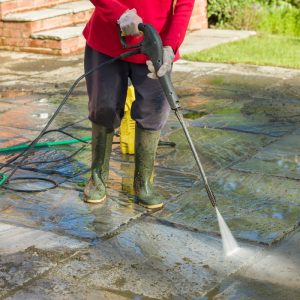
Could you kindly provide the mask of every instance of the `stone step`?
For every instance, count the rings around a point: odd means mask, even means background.
[[[24,11],[33,10],[37,10],[37,9],[49,7],[61,4],[64,3],[71,2],[74,0],[0,0],[0,19],[1,19],[6,15],[10,13]]]
[[[0,48],[3,49],[18,51],[24,51],[20,49],[28,49],[32,47],[41,47],[38,45],[45,45],[46,42],[32,37],[33,33],[72,26],[77,24],[86,23],[90,16],[94,8],[94,6],[88,1],[82,0],[58,5],[51,8],[41,9],[33,11],[9,14],[4,17],[2,22],[0,22]],[[51,38],[47,44],[47,47],[52,44],[56,47],[54,52],[57,52],[56,44],[66,44],[66,39],[57,40]],[[70,38],[68,43],[72,40],[81,40],[77,37]],[[70,28],[63,32],[70,32]],[[80,47],[82,46],[82,42],[80,42]],[[48,50],[43,52],[49,52]],[[61,52],[67,52],[65,50]]]
[[[10,45],[11,46],[4,45],[0,46],[0,49],[7,50],[20,51],[38,53],[56,55],[62,55],[77,54],[82,53],[85,47],[85,40],[82,34],[85,24],[80,24],[75,26],[71,26],[45,31],[38,32],[31,35],[31,37],[25,40],[20,44],[16,46]]]
[[[85,26],[84,24],[80,24],[80,25],[61,28],[52,30],[39,32],[32,34],[30,46],[26,51],[31,51],[31,48],[35,48],[39,49],[39,53],[43,52],[43,53],[47,54],[64,55],[73,54],[82,52],[85,46],[85,40],[82,34],[82,32]]]
[[[35,32],[57,28],[86,22],[89,18],[93,10],[94,6],[89,1],[81,0],[82,1],[71,2],[55,6],[51,8],[42,9],[31,11],[18,13],[14,13],[4,16],[0,29],[0,36],[11,38],[28,38],[31,34]]]

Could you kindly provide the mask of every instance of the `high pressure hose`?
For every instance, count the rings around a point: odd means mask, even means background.
[[[50,119],[45,126],[41,131],[37,137],[28,145],[24,151],[17,156],[15,160],[18,158],[22,157],[20,161],[14,165],[9,175],[3,174],[5,173],[0,173],[1,178],[0,179],[0,187],[7,188],[7,184],[18,169],[22,165],[29,154],[35,147],[40,139],[44,136],[47,130],[69,98],[75,88],[82,79],[94,72],[100,69],[104,66],[113,62],[130,56],[136,54],[140,53],[140,49],[136,49],[123,53],[117,57],[111,59],[93,68],[76,79],[75,81],[68,91],[56,110]],[[57,183],[52,180],[41,177],[34,177],[36,178],[28,177],[22,177],[22,179],[34,180],[39,179],[37,180],[42,180],[50,182],[53,186],[51,188],[57,187]],[[0,170],[5,167],[8,167],[8,163],[1,166]],[[47,189],[35,190],[38,191],[44,191],[50,188],[45,188]],[[18,180],[21,178],[19,177],[13,180]]]

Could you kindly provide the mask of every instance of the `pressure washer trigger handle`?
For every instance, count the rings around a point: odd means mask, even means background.
[[[141,43],[134,44],[132,45],[128,45],[126,42],[126,35],[121,29],[119,24],[117,24],[119,29],[119,39],[123,49],[127,49],[138,48],[140,47]],[[141,33],[143,32],[141,31],[140,31]]]
[[[152,25],[148,24],[142,24],[142,23],[138,25],[139,30],[144,33],[144,38],[140,45],[140,49],[141,53],[147,56],[152,61],[155,71],[157,72],[163,63],[163,45],[160,37],[157,31]],[[179,99],[177,95],[174,87],[171,80],[170,73],[167,73],[163,76],[158,78],[171,108],[171,109],[176,110],[180,107]]]

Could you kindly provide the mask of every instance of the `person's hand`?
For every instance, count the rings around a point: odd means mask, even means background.
[[[165,46],[163,49],[163,63],[157,72],[156,74],[154,66],[151,60],[146,61],[147,66],[150,73],[147,74],[148,77],[152,79],[157,79],[157,77],[161,77],[165,75],[166,73],[171,71],[172,67],[172,64],[175,56],[173,50],[170,46]]]
[[[143,23],[142,18],[137,15],[137,12],[135,8],[133,8],[133,9],[125,11],[125,13],[123,13],[117,22],[119,25],[122,32],[126,35],[139,35],[141,34],[138,28],[138,24],[141,23]]]

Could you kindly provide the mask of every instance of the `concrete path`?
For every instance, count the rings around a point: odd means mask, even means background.
[[[35,152],[28,160],[29,164],[18,175],[35,176],[38,169],[40,175],[60,182],[59,188],[39,193],[19,193],[0,189],[0,297],[4,299],[268,299],[298,299],[300,276],[300,241],[299,162],[300,70],[239,65],[196,63],[180,60],[174,66],[173,81],[181,101],[183,113],[193,140],[218,201],[219,210],[238,242],[240,249],[234,256],[225,257],[215,212],[208,201],[199,172],[175,115],[171,114],[162,134],[162,140],[176,142],[176,148],[159,146],[156,167],[156,187],[167,199],[165,209],[151,214],[133,203],[132,189],[133,157],[121,155],[119,145],[115,145],[112,154],[108,187],[108,199],[103,205],[88,205],[82,201],[82,189],[87,179],[91,156],[89,147],[85,148],[70,161],[66,158],[77,149],[77,145],[58,149],[54,148]],[[47,122],[74,80],[83,73],[82,55],[65,58],[22,53],[0,52],[0,148],[32,140]],[[53,124],[53,129],[87,117],[87,101],[84,81],[82,82]],[[205,45],[214,45],[215,31],[189,33],[182,50],[187,52],[191,35],[214,34],[200,39]],[[90,124],[86,119],[68,131],[77,136],[90,135]],[[34,183],[14,182],[14,187],[32,187]],[[219,41],[232,40],[225,30]],[[1,164],[12,157],[8,154],[0,156]],[[48,138],[57,140],[66,138],[57,133]],[[47,163],[37,164],[41,159]]]
[[[180,49],[180,53],[184,54],[201,51],[218,45],[247,38],[251,36],[256,35],[255,31],[222,30],[214,29],[205,29],[201,30],[198,30],[190,32],[186,35],[184,42]]]

